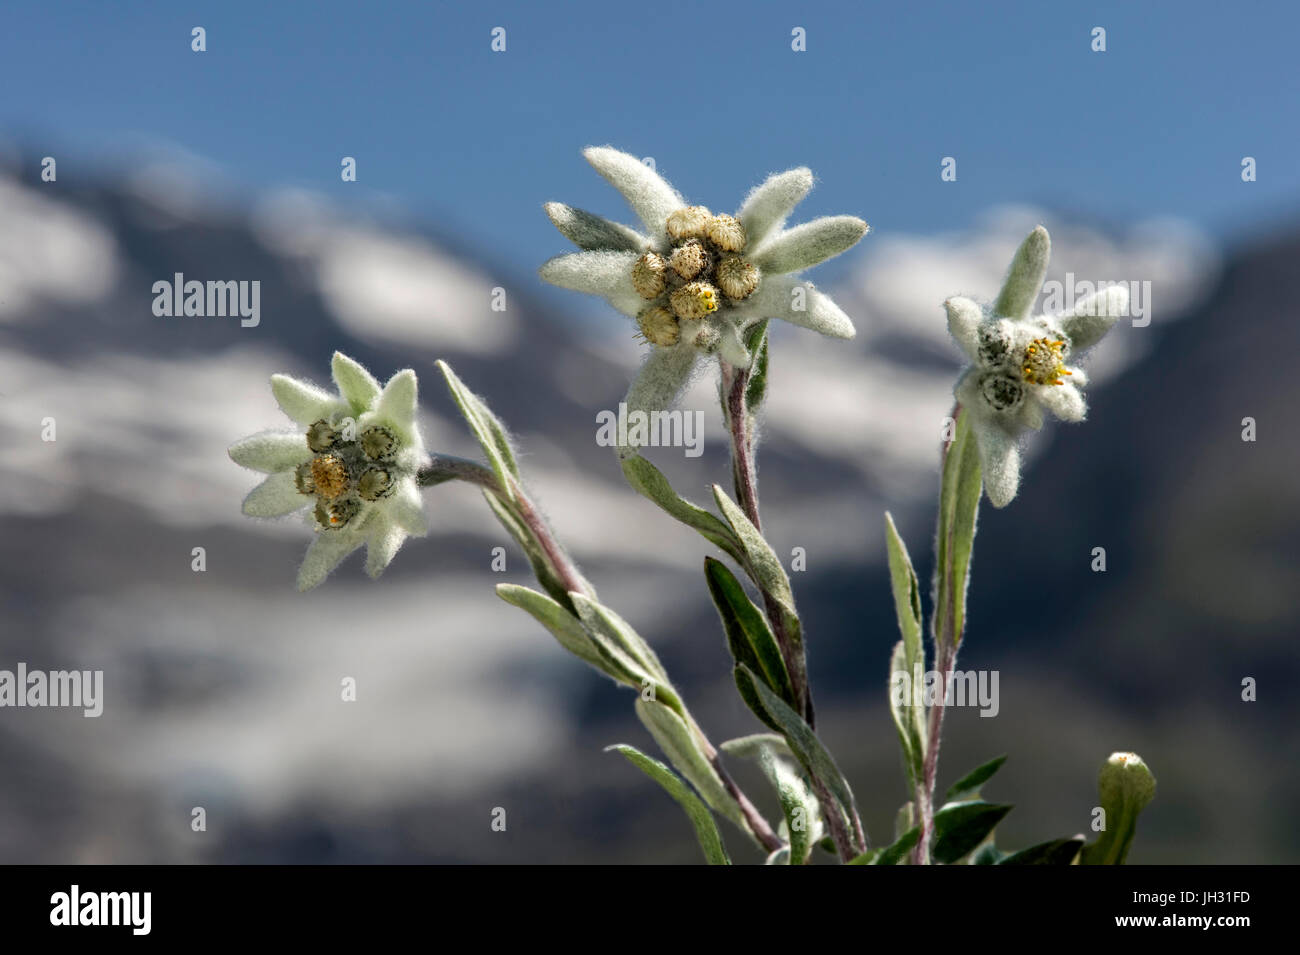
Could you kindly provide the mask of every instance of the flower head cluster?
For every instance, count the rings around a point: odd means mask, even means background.
[[[651,353],[626,398],[630,410],[652,411],[666,409],[689,380],[701,356],[716,356],[734,366],[748,368],[752,359],[745,342],[745,331],[763,319],[776,318],[835,337],[853,338],[853,324],[832,300],[794,274],[849,249],[868,232],[868,224],[853,216],[826,217],[786,230],[784,220],[814,184],[811,172],[804,167],[773,175],[752,191],[735,215],[715,214],[704,206],[690,205],[650,167],[629,154],[605,146],[585,149],[584,156],[626,198],[643,223],[644,233],[560,203],[548,203],[545,210],[558,229],[584,251],[555,257],[541,267],[541,278],[558,286],[601,296],[636,321],[642,339],[651,345]]]
[[[428,533],[415,474],[425,455],[416,423],[417,383],[413,370],[399,371],[382,387],[360,364],[338,352],[334,354],[332,366],[337,395],[281,374],[271,377],[272,390],[283,411],[299,425],[299,430],[262,432],[236,443],[228,451],[235,463],[270,475],[244,499],[243,513],[256,517],[280,516],[304,509],[317,532],[300,569],[298,584],[302,591],[316,586],[347,556],[363,544],[367,545],[367,572],[374,578],[389,564],[407,536]]]
[[[968,298],[954,297],[945,302],[950,333],[971,361],[953,390],[958,403],[970,413],[972,430],[978,446],[986,492],[993,506],[1005,507],[1017,494],[1020,469],[1019,437],[1025,430],[1041,428],[1044,408],[1062,420],[1077,422],[1084,419],[1087,410],[1080,388],[1087,383],[1083,371],[1070,363],[1078,353],[1098,342],[1128,308],[1128,288],[1113,285],[1081,300],[1069,311],[1057,316],[1029,316],[1045,277],[1051,245],[1046,229],[1036,228],[1018,249],[1000,295],[991,307],[983,307]]]

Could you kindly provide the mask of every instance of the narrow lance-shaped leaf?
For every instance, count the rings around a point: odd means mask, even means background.
[[[508,493],[509,484],[508,475],[519,480],[519,471],[505,428],[484,402],[466,387],[446,362],[438,360],[437,365],[447,382],[449,391],[482,448],[503,489]]]
[[[935,838],[931,857],[938,863],[952,864],[968,854],[989,836],[998,824],[1013,807],[975,800],[947,804],[934,814]]]
[[[554,573],[548,560],[531,533],[510,507],[485,488],[482,493],[490,509],[523,550],[538,581],[551,597],[568,609],[573,615],[577,612],[564,584]]]
[[[901,640],[896,643],[891,658],[891,670],[888,692],[891,715],[897,732],[910,785],[914,788],[923,777],[923,767],[925,751],[924,706],[918,703],[915,685],[916,671],[907,665],[905,643]]]
[[[936,643],[957,646],[964,629],[964,619],[971,550],[975,533],[978,505],[982,490],[980,467],[977,448],[970,429],[968,410],[960,409],[957,414],[955,432],[944,458],[937,535],[935,606],[932,628]]]
[[[776,792],[784,813],[789,841],[789,865],[803,865],[807,860],[813,844],[822,837],[822,827],[817,800],[803,777],[791,764],[777,757],[771,746],[762,746],[759,752],[760,765]]]
[[[550,631],[564,648],[597,669],[619,682],[626,682],[626,674],[622,674],[610,664],[594,643],[580,622],[573,614],[552,598],[523,586],[504,583],[497,585],[496,591],[503,600],[527,612]]]
[[[745,344],[753,358],[745,395],[745,403],[748,410],[753,412],[759,409],[766,394],[769,359],[769,345],[768,322],[764,320],[751,327],[746,333]]]
[[[648,702],[643,696],[636,700],[635,708],[639,718],[671,763],[694,787],[707,804],[752,836],[751,832],[736,803],[726,791],[724,784],[704,753],[699,737],[676,711],[658,702]]]
[[[730,861],[720,834],[707,807],[667,766],[629,745],[617,744],[606,749],[619,752],[657,783],[684,808],[695,830],[700,844],[709,863],[716,865],[729,865]]]
[[[918,580],[908,553],[890,514],[886,511],[885,520],[888,561],[897,620],[902,638],[891,659],[891,710],[904,752],[904,758],[912,788],[922,781],[927,732],[925,707],[917,702],[917,680],[924,677],[925,663],[922,639],[922,614]]]
[[[1008,757],[1004,754],[982,764],[960,779],[949,788],[945,797],[945,802],[952,802],[972,799],[979,797],[981,787],[999,770]]]
[[[651,463],[643,457],[634,455],[623,459],[622,466],[626,479],[635,490],[680,522],[697,530],[704,538],[739,562],[743,562],[743,551],[735,535],[721,519],[706,510],[682,498],[674,491],[666,477]]]
[[[796,705],[792,687],[779,647],[763,614],[751,601],[740,583],[727,567],[713,558],[705,558],[705,572],[709,590],[721,617],[731,651],[736,663],[743,663],[761,676],[766,684],[792,706]]]
[[[857,818],[856,803],[850,787],[830,754],[804,719],[768,688],[746,666],[737,666],[739,683],[742,679],[751,687],[773,724],[779,727],[796,757],[809,775],[822,780],[839,806],[822,808],[824,812],[840,811],[849,825]]]

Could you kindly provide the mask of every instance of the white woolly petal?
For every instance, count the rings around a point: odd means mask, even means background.
[[[238,441],[228,449],[229,455],[234,462],[242,466],[268,474],[293,468],[309,460],[313,455],[307,446],[305,435],[297,432],[268,431],[256,434]]]
[[[751,255],[751,260],[766,274],[778,274],[795,272],[818,264],[849,249],[870,230],[865,221],[853,216],[829,216],[816,219],[775,235],[765,244]]]
[[[409,442],[414,438],[416,409],[418,400],[418,381],[415,372],[409,368],[395,373],[385,385],[375,407],[376,416],[398,432],[400,437]]]
[[[774,174],[750,192],[736,215],[745,231],[747,244],[750,249],[757,249],[765,239],[780,229],[793,209],[807,194],[813,186],[814,179],[810,169],[801,167],[781,173]]]
[[[347,405],[341,398],[315,386],[282,374],[274,374],[271,379],[272,392],[284,413],[297,423],[307,426],[319,420],[327,419],[337,412],[346,410]]]
[[[688,345],[684,344],[669,348],[654,347],[630,387],[625,399],[629,416],[635,411],[651,412],[669,410],[690,380],[699,359],[698,351]],[[619,446],[618,453],[622,458],[636,452],[635,445]]]
[[[993,315],[1021,320],[1027,317],[1041,289],[1050,256],[1050,239],[1046,228],[1039,226],[1034,229],[1017,250],[1000,293],[993,307]]]
[[[376,579],[391,562],[407,536],[403,529],[380,513],[370,523],[370,529],[367,545],[366,574]]]
[[[627,302],[629,296],[638,297],[632,282],[631,269],[639,254],[632,252],[586,251],[562,255],[551,259],[541,266],[538,273],[543,280],[563,288],[599,296],[612,301]]]
[[[1031,391],[1033,398],[1059,418],[1066,421],[1075,422],[1082,421],[1086,414],[1086,406],[1083,396],[1071,382],[1058,386],[1048,385],[1032,386]]]
[[[1071,378],[1070,383],[1079,389],[1087,386],[1089,380],[1084,370],[1076,366],[1069,366],[1067,370],[1071,372]]]
[[[298,492],[292,472],[286,471],[271,475],[249,493],[243,501],[242,509],[244,514],[251,517],[278,517],[294,512],[308,505],[314,499]]]
[[[856,333],[851,320],[831,299],[813,287],[811,283],[788,276],[775,276],[763,280],[758,290],[734,312],[742,325],[748,319],[775,318],[837,338],[852,339]]]
[[[361,546],[366,540],[366,528],[349,526],[344,528],[318,531],[309,547],[299,570],[297,584],[299,591],[306,591],[317,586],[350,554]]]
[[[998,508],[1005,507],[1016,496],[1020,477],[1020,453],[1017,438],[995,420],[977,412],[972,414],[971,423],[972,435],[975,439],[979,453],[985,491],[991,503]]]
[[[686,204],[682,197],[653,169],[630,154],[608,147],[589,147],[582,153],[596,170],[624,195],[630,206],[644,224],[652,239],[658,239],[665,235],[665,222],[671,213]]]
[[[557,202],[548,202],[544,207],[549,218],[559,231],[582,249],[609,251],[643,251],[649,247],[649,240],[629,227],[606,219],[589,212]]]
[[[425,536],[428,532],[428,525],[424,507],[424,502],[419,489],[414,480],[402,480],[390,497],[384,502],[383,506],[389,518],[409,534],[415,536]]]
[[[352,414],[357,415],[369,408],[380,394],[381,388],[377,380],[359,363],[340,352],[335,351],[332,361],[332,376],[340,394],[351,406]]]
[[[955,341],[972,361],[978,361],[978,341],[977,334],[979,326],[983,319],[983,311],[980,305],[967,297],[955,296],[945,301],[944,305],[947,313],[948,329]]]
[[[1055,319],[1068,337],[1073,348],[1084,349],[1096,344],[1114,325],[1119,318],[1128,315],[1129,290],[1126,285],[1120,284],[1105,288],[1077,302],[1073,308]]]

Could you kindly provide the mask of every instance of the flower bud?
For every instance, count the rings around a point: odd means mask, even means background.
[[[312,481],[317,494],[321,499],[329,501],[338,498],[346,491],[348,484],[348,473],[344,460],[336,454],[331,453],[317,456],[310,463]]]
[[[646,252],[633,263],[631,275],[633,286],[641,298],[654,299],[665,290],[665,260],[655,252]]]
[[[706,267],[708,263],[708,254],[698,240],[692,239],[674,249],[669,259],[669,266],[683,279],[689,281],[696,278]]]
[[[739,252],[744,249],[746,242],[745,232],[740,222],[732,216],[724,214],[720,214],[710,218],[707,227],[707,236],[720,250],[730,252]]]
[[[718,309],[717,289],[705,282],[691,282],[674,291],[670,297],[670,303],[677,316],[685,320],[700,320]]]
[[[678,319],[670,310],[662,306],[652,306],[641,311],[637,317],[638,326],[645,340],[657,346],[668,347],[678,343],[680,336]]]
[[[688,206],[676,210],[668,216],[665,224],[668,235],[675,243],[692,238],[702,239],[706,237],[711,216],[709,210],[703,206]]]
[[[719,264],[716,271],[716,281],[721,290],[732,300],[744,300],[758,288],[760,280],[759,271],[754,265],[735,255],[724,259]]]
[[[309,426],[306,435],[307,444],[310,450],[316,453],[320,453],[328,450],[333,447],[337,440],[338,435],[328,422],[322,419],[315,422]]]

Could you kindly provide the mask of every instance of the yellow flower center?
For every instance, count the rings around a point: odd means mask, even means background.
[[[346,466],[341,458],[333,454],[316,456],[311,463],[311,473],[314,487],[318,496],[326,500],[333,500],[341,496],[348,487],[348,474]]]
[[[1036,339],[1026,346],[1021,369],[1025,381],[1039,385],[1064,385],[1063,377],[1073,374],[1065,367],[1063,360],[1063,348],[1066,343],[1062,340],[1052,340],[1044,337]]]

